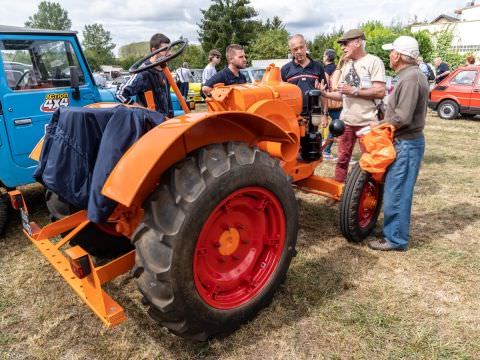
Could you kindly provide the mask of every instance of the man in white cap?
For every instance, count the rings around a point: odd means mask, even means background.
[[[396,159],[389,167],[386,175],[384,189],[384,217],[383,238],[371,241],[368,246],[373,249],[386,251],[393,250],[401,251],[407,249],[409,244],[409,231],[413,193],[425,147],[425,143],[423,131],[425,124],[429,91],[428,81],[417,65],[417,59],[420,54],[418,43],[412,36],[401,36],[392,43],[383,45],[382,49],[390,51],[390,66],[398,76],[399,80],[388,102],[384,120],[379,123],[390,123],[396,128],[394,143],[397,154]],[[371,126],[379,125],[376,121]]]

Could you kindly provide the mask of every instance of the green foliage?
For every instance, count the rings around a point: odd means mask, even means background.
[[[121,58],[117,61],[119,66],[121,66],[124,70],[128,70],[136,61],[140,59],[140,57],[130,56],[122,58]]]
[[[434,57],[441,57],[443,61],[449,65],[452,70],[459,66],[463,64],[465,60],[464,56],[458,53],[451,51],[451,46],[453,38],[453,29],[449,28],[437,32],[433,34],[434,40],[434,49],[433,53]]]
[[[228,45],[235,43],[244,46],[248,46],[255,38],[257,34],[263,30],[263,24],[259,21],[253,19],[258,15],[256,11],[253,7],[249,6],[250,0],[214,0],[208,9],[201,9],[203,17],[199,26],[200,30],[198,32],[200,42],[206,54],[213,49],[217,49],[223,53]],[[225,57],[222,57],[222,63],[225,64]]]
[[[96,70],[100,69],[100,65],[110,64],[114,63],[114,56],[112,50],[116,47],[112,42],[110,31],[105,30],[101,24],[93,24],[89,25],[85,25],[83,32],[83,40],[82,44],[85,50],[85,54],[92,70]]]
[[[271,30],[277,29],[284,30],[285,28],[285,26],[281,20],[278,16],[274,16],[271,21],[268,17],[264,25],[264,28],[266,31]]]
[[[175,69],[181,66],[183,62],[188,62],[190,69],[199,68],[204,68],[208,61],[207,56],[203,51],[202,46],[198,45],[189,44],[183,53],[178,57],[169,62],[168,65],[170,69]]]
[[[119,49],[119,54],[120,58],[136,57],[138,59],[146,55],[149,51],[149,43],[148,41],[145,41],[141,42],[136,42],[121,46]]]
[[[254,59],[263,59],[286,58],[288,53],[288,34],[287,30],[280,28],[273,28],[275,29],[268,30],[261,33],[254,39],[248,48],[248,57]]]
[[[308,49],[310,50],[310,54],[313,59],[317,59],[321,61],[324,53],[326,49],[334,49],[336,52],[338,57],[341,57],[342,51],[337,41],[343,34],[343,27],[338,30],[334,29],[331,33],[326,34],[322,34],[316,35],[313,41],[308,44]]]
[[[35,28],[55,30],[70,30],[72,23],[68,16],[68,12],[61,7],[59,3],[46,1],[43,1],[39,4],[37,12],[33,16],[29,16],[28,20],[24,23],[26,27]]]
[[[433,56],[434,46],[429,32],[425,30],[424,30],[417,32],[412,34],[412,35],[418,42],[421,55],[423,58],[425,63],[429,63],[433,61]]]

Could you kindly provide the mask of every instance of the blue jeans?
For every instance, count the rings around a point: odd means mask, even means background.
[[[383,235],[385,240],[397,248],[404,249],[408,248],[409,238],[409,232],[413,194],[414,188],[419,171],[425,148],[425,140],[423,134],[415,139],[411,140],[395,140],[395,148],[397,153],[395,161],[388,168],[385,180],[384,193],[384,222]]]

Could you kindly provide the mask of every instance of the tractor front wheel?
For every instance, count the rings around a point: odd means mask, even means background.
[[[138,286],[144,297],[144,303],[148,304],[151,317],[175,334],[190,339],[202,341],[219,334],[229,333],[245,322],[253,318],[257,312],[270,302],[275,292],[284,280],[295,250],[298,226],[298,209],[293,190],[285,174],[276,161],[266,153],[242,143],[230,143],[207,146],[174,166],[163,177],[158,188],[144,204],[145,214],[144,221],[137,230],[133,238],[136,249],[136,265],[133,271]]]
[[[362,170],[357,163],[347,178],[343,192],[340,205],[340,227],[343,235],[349,242],[360,242],[366,238],[372,231],[377,221],[381,209],[383,197],[383,185],[374,180],[370,174]]]

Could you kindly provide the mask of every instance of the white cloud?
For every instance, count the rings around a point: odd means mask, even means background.
[[[436,0],[432,1],[410,0],[329,0],[304,0],[300,1],[284,0],[251,0],[251,4],[256,8],[261,19],[271,18],[276,15],[285,23],[288,31],[292,33],[302,33],[311,40],[317,34],[340,28],[348,29],[368,20],[379,20],[388,24],[394,21],[406,22],[416,15],[419,20],[431,19],[443,13],[452,13],[455,8],[460,8],[465,4],[466,0]],[[155,32],[163,32],[173,39],[183,36],[198,44],[197,36],[198,26],[202,16],[200,10],[208,8],[210,0],[195,1],[191,0],[94,0],[87,1],[69,0],[56,0],[66,9],[73,24],[72,28],[79,32],[79,37],[85,24],[100,23],[111,32],[113,41],[119,46],[132,42],[148,40]],[[22,26],[29,16],[36,12],[40,0],[28,0],[22,1],[0,0],[0,24]]]

